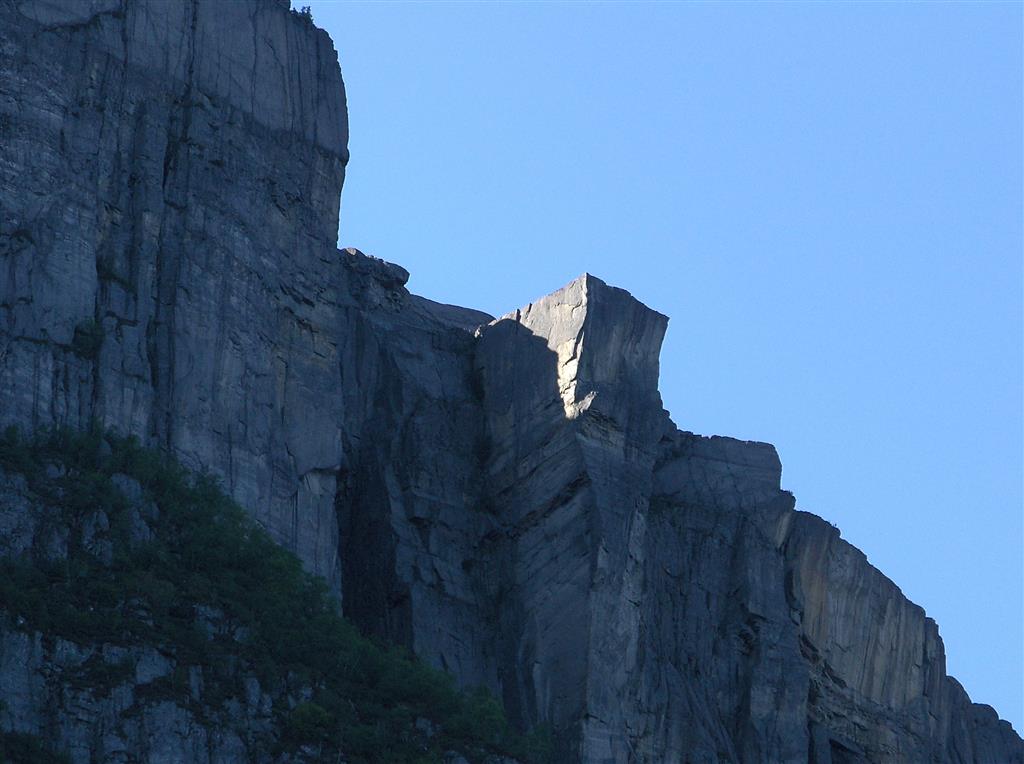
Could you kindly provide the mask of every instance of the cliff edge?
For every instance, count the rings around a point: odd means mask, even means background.
[[[346,616],[364,632],[407,647],[465,687],[485,686],[501,698],[516,727],[552,729],[553,761],[598,764],[682,762],[1011,764],[1024,761],[1024,744],[1012,728],[948,677],[937,626],[824,520],[795,510],[773,446],[688,433],[671,422],[658,393],[659,353],[668,319],[590,274],[502,318],[410,295],[404,268],[334,245],[348,140],[344,85],[331,39],[283,1],[0,0],[0,425],[110,430],[165,450],[191,469],[209,471],[267,533],[325,581]],[[42,646],[46,633],[27,636],[9,601],[0,604],[0,731],[53,735],[74,761],[115,760],[114,739],[124,760],[163,760],[124,746],[127,708],[100,692],[78,696],[72,710]],[[18,517],[44,510],[9,485],[0,494],[4,557],[28,555],[15,540]],[[144,650],[126,656],[136,677],[153,657]],[[187,744],[173,755],[199,762],[211,755]],[[266,760],[243,746],[220,761]],[[67,724],[45,726],[53,708],[65,709]]]

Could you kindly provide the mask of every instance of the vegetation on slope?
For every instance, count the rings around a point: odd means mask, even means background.
[[[500,705],[488,692],[460,693],[446,674],[430,668],[401,649],[369,641],[340,616],[322,581],[305,573],[297,559],[273,542],[208,476],[194,476],[164,454],[140,447],[134,440],[93,432],[54,431],[26,439],[10,428],[0,438],[0,468],[25,475],[34,506],[51,507],[67,530],[67,552],[55,556],[33,553],[0,561],[0,608],[16,616],[21,627],[82,644],[150,645],[173,657],[175,670],[144,688],[150,698],[176,700],[213,723],[228,700],[245,698],[244,678],[254,676],[274,700],[276,738],[269,743],[278,753],[300,749],[321,759],[392,763],[440,761],[446,751],[457,750],[474,761],[505,754],[527,761],[544,759],[550,746],[541,735],[525,738],[511,734]],[[130,679],[133,668],[99,663],[87,681],[112,686]],[[190,692],[190,668],[203,667],[202,704]],[[129,497],[118,486],[125,474],[143,486],[143,497]],[[90,541],[99,517],[109,543],[105,548]],[[150,506],[145,521],[152,533],[138,534],[139,505]]]
[[[0,732],[0,764],[68,764],[69,760],[66,756],[56,753],[37,736],[20,733],[6,732]]]

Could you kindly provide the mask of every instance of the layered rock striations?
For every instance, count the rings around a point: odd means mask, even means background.
[[[328,581],[346,616],[367,632],[405,645],[464,684],[492,687],[518,726],[553,728],[557,761],[617,764],[621,762],[1022,762],[1022,741],[990,708],[973,704],[946,671],[936,625],[826,522],[795,509],[772,446],[681,432],[661,407],[657,362],[668,319],[591,275],[500,319],[411,295],[402,268],[334,245],[347,151],[347,114],[337,57],[328,37],[283,2],[0,0],[0,422],[25,427],[100,425],[169,450],[193,468],[209,470],[272,536]],[[51,698],[42,692],[0,709],[0,728],[29,731]],[[4,645],[23,645],[10,622],[3,622]],[[14,674],[0,669],[0,692],[9,693]],[[0,668],[22,662],[5,646]]]
[[[347,151],[346,97],[330,37],[281,2],[121,2],[117,0],[5,0],[0,5],[0,254],[4,258],[0,286],[0,387],[4,420],[31,426],[100,423],[173,449],[189,464],[215,470],[279,540],[295,549],[337,588],[335,478],[341,459],[341,407],[338,347],[345,332],[341,314],[346,271],[333,247]]]
[[[545,722],[576,733],[561,740],[560,760],[594,762],[800,762],[1021,761],[1024,751],[1019,737],[987,707],[974,704],[947,674],[936,625],[821,518],[794,510],[793,496],[780,488],[781,462],[771,445],[680,432],[662,409],[657,391],[658,354],[667,319],[599,280],[587,275],[562,290],[481,329],[476,358],[482,373],[488,437],[486,477],[491,505],[506,527],[489,556],[503,566],[498,600],[499,677],[508,710],[527,724]]]

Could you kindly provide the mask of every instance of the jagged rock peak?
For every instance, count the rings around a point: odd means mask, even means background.
[[[520,309],[506,314],[480,330],[481,335],[511,322],[523,327],[533,335],[544,340],[556,358],[557,380],[566,415],[572,419],[589,406],[600,393],[606,398],[624,394],[635,396],[657,396],[660,350],[668,322],[667,317],[647,307],[625,290],[614,287],[587,272],[564,287]]]

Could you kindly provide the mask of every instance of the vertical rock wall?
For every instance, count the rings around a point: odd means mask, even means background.
[[[780,488],[781,464],[772,446],[680,432],[664,413],[658,393],[658,356],[667,319],[590,275],[502,319],[409,295],[404,269],[334,245],[347,150],[347,115],[337,57],[327,35],[278,0],[164,2],[160,0],[0,0],[0,424],[87,426],[94,421],[172,450],[190,466],[214,471],[243,506],[342,596],[345,613],[366,631],[407,645],[466,685],[488,685],[500,694],[517,725],[550,724],[565,762],[1024,762],[1021,740],[990,708],[973,704],[946,671],[936,626],[823,520],[795,511],[793,497]],[[5,726],[36,711],[21,708],[0,717]]]
[[[662,409],[657,391],[658,355],[667,320],[623,292],[588,276],[481,329],[476,354],[487,426],[486,497],[503,526],[490,543],[499,575],[498,670],[506,704],[524,724],[546,722],[574,734],[559,738],[561,760],[593,762],[1010,762],[1024,759],[1019,737],[986,707],[973,704],[955,681],[947,677],[936,625],[822,519],[794,510],[794,497],[780,488],[781,462],[771,445],[679,432]]]
[[[581,737],[565,754],[590,756],[589,747],[607,748],[606,738],[621,734],[623,705],[614,697],[636,661],[644,518],[656,445],[665,420],[657,390],[658,354],[668,319],[639,304],[626,293],[587,275],[549,296],[482,329],[477,358],[483,384],[489,446],[488,473],[489,498],[497,515],[507,524],[505,548],[505,598],[500,631],[504,647],[503,681],[507,703],[525,720],[547,720],[557,727],[582,724]],[[605,681],[593,682],[596,671]]]
[[[338,350],[346,271],[333,246],[347,151],[345,95],[335,52],[328,36],[277,0],[217,2],[2,0],[0,15],[0,420],[32,427],[59,424],[84,426],[93,421],[172,448],[191,466],[213,470],[272,533],[338,587],[337,530],[334,514],[335,474],[341,461],[341,404]]]

